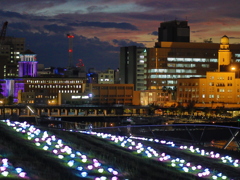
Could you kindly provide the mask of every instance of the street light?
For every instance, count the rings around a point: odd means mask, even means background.
[[[238,69],[235,67],[231,67],[231,71],[234,71],[236,75],[237,72],[237,76],[235,77],[239,78],[239,69]]]
[[[3,118],[5,121],[5,101],[4,103],[5,99],[4,99],[0,101],[0,105],[1,103],[3,107],[2,112]]]

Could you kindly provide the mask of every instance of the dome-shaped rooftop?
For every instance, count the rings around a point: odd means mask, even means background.
[[[229,44],[229,39],[225,34],[221,39],[221,44],[225,45]]]

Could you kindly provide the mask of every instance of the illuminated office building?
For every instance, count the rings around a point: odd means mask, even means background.
[[[214,71],[218,70],[218,58],[219,43],[213,43],[210,41],[202,42],[189,42],[189,27],[186,21],[172,21],[161,23],[158,34],[159,34],[159,41],[155,43],[155,47],[138,47],[136,46],[120,47],[120,83],[130,83],[134,84],[136,90],[158,90],[164,87],[173,89],[177,84],[177,80],[180,78],[189,78],[194,77],[198,78],[202,77],[206,77],[206,72]],[[239,64],[240,60],[240,44],[231,44],[230,46],[232,54],[231,63]]]
[[[22,59],[18,62],[19,66],[19,77],[36,77],[37,75],[37,65],[36,54],[30,50],[26,50],[25,52],[20,54],[20,59]]]
[[[20,103],[35,104],[48,104],[49,99],[50,100],[57,100],[60,93],[61,94],[74,94],[83,93],[85,89],[85,84],[82,79],[81,81],[79,78],[50,78],[44,77],[46,78],[27,78],[23,80],[24,86],[24,90],[19,92],[18,95],[18,102]]]
[[[98,73],[98,84],[114,84],[115,80],[114,82],[114,70],[109,68],[109,69],[104,72],[102,72]]]
[[[231,51],[233,46],[229,44],[229,40],[227,36],[222,36],[220,46],[218,53],[218,70],[214,72],[206,72],[206,78],[200,78],[178,79],[177,102],[187,103],[194,102],[198,104],[198,106],[209,107],[214,107],[212,108],[221,107],[231,107],[240,106],[240,89],[239,68],[235,68],[240,64],[235,63],[240,60],[236,58],[233,62],[232,57],[239,57],[240,54],[233,55]]]
[[[142,47],[130,46],[128,47],[121,47],[120,50],[120,83],[123,84],[134,84],[134,89],[138,91],[142,90],[146,90],[145,81],[144,82],[145,75],[144,77],[147,59],[147,48]]]
[[[18,77],[19,73],[18,72],[18,63],[20,60],[20,54],[24,52],[25,48],[25,38],[6,37],[5,38],[1,46],[0,47],[0,79],[11,78],[13,78]]]
[[[210,43],[166,42],[157,42],[154,48],[142,48],[134,46],[128,47],[122,47],[120,53],[120,73],[121,83],[133,83],[137,90],[155,90],[161,89],[164,87],[174,89],[175,86],[177,86],[177,80],[180,78],[187,78],[196,77],[194,78],[206,77],[206,72],[214,71],[218,71],[218,57],[219,43]],[[240,60],[240,44],[232,44],[228,46],[230,46],[232,53],[231,59],[231,63],[239,64]],[[138,50],[143,50],[141,49],[145,49],[144,55],[137,54]],[[142,57],[144,59],[139,59]]]

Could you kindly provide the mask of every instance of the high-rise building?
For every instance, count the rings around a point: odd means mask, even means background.
[[[197,103],[198,106],[215,108],[218,107],[240,107],[240,84],[239,73],[240,69],[232,65],[233,60],[232,59],[231,52],[229,47],[235,47],[229,44],[229,40],[227,36],[222,36],[220,46],[218,53],[218,67],[219,67],[218,71],[212,72],[207,72],[205,78],[190,78],[178,79],[177,102],[187,103],[192,102]],[[222,72],[220,66],[228,66],[228,72],[226,67]]]
[[[19,38],[9,37],[5,37],[5,38],[0,46],[0,72],[4,72],[2,73],[0,73],[0,79],[11,78],[18,77],[18,63],[20,60],[20,54],[24,52],[25,48],[25,38]]]
[[[155,43],[155,47],[149,48],[132,46],[126,47],[121,47],[120,52],[120,84],[130,83],[135,85],[135,90],[158,90],[164,87],[174,89],[177,84],[177,79],[181,78],[200,77],[206,77],[206,72],[212,71],[215,72],[220,68],[226,68],[226,59],[219,57],[222,55],[218,53],[219,47],[219,43],[199,42],[200,43],[192,42],[171,42],[161,41]],[[221,51],[228,55],[230,58],[231,63],[234,63],[240,67],[240,44],[224,44],[224,38],[221,47]],[[218,58],[220,58],[222,62],[220,67],[218,67]],[[231,53],[225,51],[230,47],[231,49]]]
[[[130,46],[128,47],[121,47],[120,50],[120,83],[123,84],[134,84],[134,86],[135,90],[139,91],[140,90],[145,90],[146,88],[144,80],[144,70],[146,63],[147,59],[147,48],[143,47]]]
[[[162,41],[173,42],[190,42],[190,28],[188,25],[188,21],[181,21],[176,20],[172,21],[164,22],[160,23],[160,26],[158,30],[158,42]]]

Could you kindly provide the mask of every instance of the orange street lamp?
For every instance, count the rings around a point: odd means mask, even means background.
[[[239,69],[238,69],[235,67],[231,67],[231,71],[234,71],[236,75],[238,75],[235,77],[239,78]],[[236,73],[237,73],[238,74],[236,74]]]

